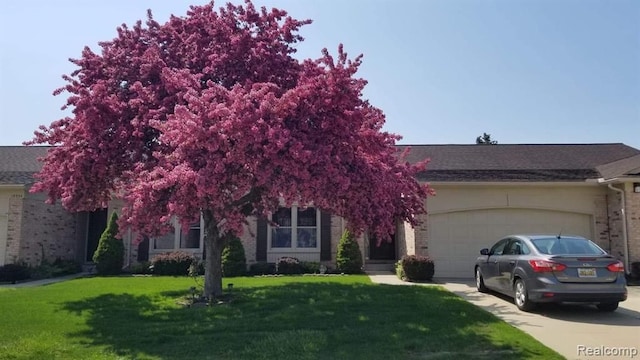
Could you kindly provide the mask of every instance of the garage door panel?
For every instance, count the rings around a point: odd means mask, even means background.
[[[592,238],[592,223],[591,216],[583,214],[529,209],[493,209],[487,210],[464,211],[441,214],[429,215],[429,256],[434,260],[436,268],[436,276],[443,277],[473,277],[473,264],[478,255],[481,248],[489,247],[502,237],[512,234],[541,233],[558,234],[558,233],[579,235]]]

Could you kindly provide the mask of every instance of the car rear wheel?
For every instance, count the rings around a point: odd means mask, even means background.
[[[488,288],[486,288],[480,269],[477,266],[475,273],[476,286],[478,291],[483,293],[488,292]]]
[[[528,291],[526,287],[525,282],[521,279],[516,279],[514,286],[514,301],[519,310],[526,311],[530,311],[535,307],[535,303],[529,300]]]
[[[598,309],[599,310],[605,312],[611,312],[615,311],[618,307],[619,303],[617,302],[610,302],[608,303],[600,303],[596,305]]]

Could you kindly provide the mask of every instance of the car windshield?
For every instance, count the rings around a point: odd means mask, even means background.
[[[602,255],[606,253],[590,240],[574,238],[563,238],[552,237],[548,238],[543,238],[533,239],[532,242],[538,251],[543,254],[556,255],[579,254],[594,255]]]

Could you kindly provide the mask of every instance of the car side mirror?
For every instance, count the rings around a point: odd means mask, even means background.
[[[480,254],[483,255],[491,255],[489,254],[489,250],[488,248],[484,248],[480,250]]]

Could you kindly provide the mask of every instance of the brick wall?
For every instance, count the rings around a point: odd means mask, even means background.
[[[243,233],[240,239],[243,245],[248,266],[256,262],[257,242],[257,217],[252,216],[247,219],[247,224],[245,224],[243,229]]]
[[[415,236],[415,254],[429,256],[428,245],[428,214],[422,214],[417,216],[419,223],[414,230]]]
[[[627,240],[629,251],[629,262],[640,261],[640,193],[634,193],[630,183],[618,188],[624,188],[625,196],[627,231]],[[608,197],[609,225],[610,245],[610,253],[621,260],[624,259],[624,254],[623,221],[622,202],[620,193],[609,190]]]
[[[37,265],[43,260],[52,261],[59,257],[63,259],[75,259],[78,250],[76,240],[76,216],[64,210],[59,203],[51,205],[45,203],[45,195],[40,193],[36,194],[25,192],[22,204],[22,213],[20,237],[21,239],[19,253],[20,259],[32,265]]]
[[[630,263],[636,262],[640,262],[640,193],[634,193],[631,182],[625,188],[626,202],[627,234],[629,249],[629,259]]]
[[[14,263],[20,260],[20,247],[22,223],[23,195],[24,196],[22,191],[8,195],[7,229],[6,248],[5,259],[5,263]]]
[[[600,247],[609,252],[611,251],[611,236],[609,218],[610,206],[608,203],[608,199],[617,195],[612,190],[608,190],[608,193],[596,196],[594,199],[594,228],[593,241],[597,243]]]

